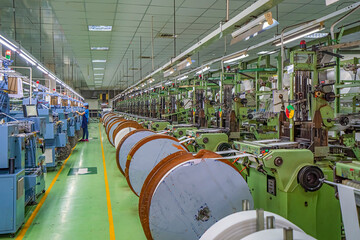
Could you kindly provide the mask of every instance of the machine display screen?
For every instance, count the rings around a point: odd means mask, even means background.
[[[23,105],[24,115],[24,117],[36,117],[38,116],[37,107],[36,105]]]

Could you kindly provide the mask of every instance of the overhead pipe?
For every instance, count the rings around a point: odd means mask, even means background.
[[[335,26],[346,18],[358,9],[360,8],[360,5],[358,5],[358,6],[349,11],[349,12],[335,22],[331,25],[330,31],[332,40],[335,40],[335,36],[334,31]]]

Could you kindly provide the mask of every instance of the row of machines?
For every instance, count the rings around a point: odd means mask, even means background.
[[[54,105],[52,99],[59,96],[49,93],[45,87],[38,84],[32,96],[23,99],[14,103],[10,101],[8,86],[10,80],[5,72],[0,82],[0,136],[1,140],[0,151],[0,210],[1,214],[0,223],[0,234],[9,234],[13,237],[25,221],[25,207],[37,204],[37,200],[45,190],[45,173],[49,170],[56,170],[56,166],[69,156],[71,149],[75,144],[80,133],[81,117],[75,114],[75,110],[81,110],[80,102],[74,99],[70,99],[66,98],[67,102],[64,101]],[[12,61],[8,59],[2,58],[2,65],[4,69],[9,69]]]
[[[342,60],[343,56],[327,50],[328,46],[320,44],[307,48],[295,48],[289,50],[288,59],[283,69],[280,55],[277,66],[270,65],[269,55],[260,57],[250,63],[241,62],[238,67],[227,67],[178,82],[150,90],[140,89],[118,100],[114,105],[114,112],[106,115],[109,120],[118,118],[136,122],[148,131],[175,138],[189,152],[203,160],[212,159],[225,160],[240,171],[252,198],[252,209],[262,209],[279,215],[296,225],[307,234],[317,239],[357,239],[360,233],[359,225],[360,193],[360,128],[359,67],[358,58],[353,57]],[[110,139],[117,136],[116,126],[103,121]],[[125,171],[131,162],[125,164],[121,170],[128,179],[132,170]],[[162,171],[158,163],[149,163],[154,168],[151,172]],[[146,222],[144,230],[148,238],[161,239],[147,234],[150,231]],[[189,194],[178,185],[179,197]],[[228,182],[222,186],[232,186],[232,191],[242,191]],[[204,150],[216,157],[201,157]],[[142,202],[141,192],[145,191],[142,185],[138,193]],[[121,140],[112,143],[117,149]],[[220,170],[214,175],[220,178],[222,174]],[[139,135],[137,142],[145,139]],[[122,147],[115,153],[120,155]],[[160,187],[160,182],[152,185]],[[164,159],[170,154],[163,154]],[[128,184],[132,188],[131,179]]]
[[[82,116],[76,114],[76,111],[83,111],[80,101],[57,93],[49,93],[45,87],[38,85],[32,99],[28,98],[23,99],[23,106],[35,106],[32,117],[39,117],[45,120],[44,146],[45,161],[47,168],[55,168],[58,164],[60,162],[66,159],[69,155],[72,149],[76,144],[78,140],[82,135],[82,127],[81,129]],[[10,116],[20,120],[24,115],[20,105],[17,110],[10,111]]]
[[[116,150],[116,163],[120,173],[124,176],[132,192],[139,197],[139,216],[145,235],[148,239],[200,239],[204,240],[217,239],[259,239],[257,235],[279,237],[275,239],[316,239],[305,233],[299,226],[277,214],[261,209],[254,210],[254,201],[249,188],[238,168],[227,158],[223,157],[228,151],[215,152],[203,149],[196,153],[190,152],[188,148],[180,139],[167,135],[165,131],[155,131],[145,128],[138,122],[131,120],[124,114],[104,113],[102,119],[109,142]]]

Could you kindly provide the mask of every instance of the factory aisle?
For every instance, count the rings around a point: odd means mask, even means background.
[[[103,127],[98,124],[90,124],[89,129],[90,141],[78,143],[57,179],[35,218],[32,223],[26,231],[19,231],[16,239],[34,239],[38,240],[59,239],[114,239],[114,233],[116,238],[124,240],[129,239],[146,239],[143,233],[138,215],[138,199],[131,191],[127,185],[126,179],[122,176],[116,166],[115,159],[115,149],[109,144]],[[99,127],[100,126],[106,164],[108,183],[111,200],[112,211],[108,212],[108,205],[104,175],[102,151]],[[46,177],[47,189],[58,172],[49,172]],[[108,216],[112,213],[114,230],[111,229],[111,220]],[[28,218],[35,207],[31,207],[29,212],[26,217]],[[7,236],[0,236],[0,239],[7,239]]]

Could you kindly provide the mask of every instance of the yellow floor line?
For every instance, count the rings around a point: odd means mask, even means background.
[[[36,216],[44,203],[51,190],[53,186],[57,180],[67,162],[71,155],[73,150],[76,148],[76,145],[75,145],[68,157],[63,163],[61,167],[48,188],[33,212],[22,228],[20,232],[16,238],[16,240],[22,240],[24,237],[27,231],[31,225]]]
[[[106,189],[107,206],[108,212],[109,230],[110,236],[110,240],[115,240],[115,235],[113,219],[111,203],[109,187],[107,173],[105,159],[103,144],[101,133],[100,124],[99,122],[99,129],[100,139],[102,151],[103,164],[104,172],[105,185]]]

